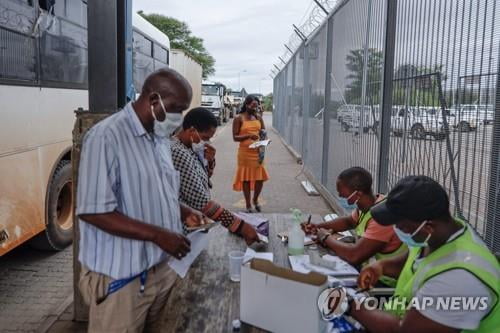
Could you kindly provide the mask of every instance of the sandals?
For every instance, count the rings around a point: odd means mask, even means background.
[[[261,211],[261,207],[258,203],[254,203],[255,210],[260,213]]]
[[[247,208],[245,211],[245,213],[251,213],[249,214],[254,213],[256,212],[251,208]]]

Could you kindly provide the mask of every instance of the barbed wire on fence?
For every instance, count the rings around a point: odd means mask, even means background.
[[[322,8],[313,1],[311,1],[311,4],[307,10],[301,21],[297,26],[301,33],[308,37],[326,20],[328,15],[324,12]],[[291,51],[295,52],[299,48],[303,41],[293,30],[287,42],[284,52],[281,57],[285,62],[289,60],[292,55]],[[331,12],[341,0],[317,0],[328,12]],[[284,64],[280,64],[282,65],[278,67],[283,67]]]

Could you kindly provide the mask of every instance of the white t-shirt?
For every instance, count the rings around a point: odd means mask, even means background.
[[[464,330],[472,330],[478,328],[481,320],[491,310],[494,295],[488,286],[487,286],[471,273],[463,269],[455,269],[441,273],[433,277],[424,283],[418,291],[415,296],[419,304],[423,304],[425,298],[434,297],[434,304],[417,309],[422,315],[436,322],[449,327]],[[437,297],[472,297],[471,301],[482,297],[487,298],[487,307],[482,304],[484,309],[466,309],[461,306],[459,310],[455,309],[444,309],[442,304],[438,305]],[[449,238],[448,242],[462,234],[463,228]],[[414,264],[418,265],[421,260],[417,260]]]
[[[433,306],[417,309],[422,315],[436,322],[446,326],[464,330],[472,330],[478,328],[480,322],[484,316],[488,313],[491,308],[494,297],[490,289],[471,273],[463,269],[454,269],[440,274],[426,281],[423,285],[417,292],[415,296],[419,302],[418,304],[423,304],[425,296],[434,298]],[[440,297],[471,297],[475,302],[476,298],[484,297],[487,298],[487,308],[482,310],[477,309],[473,310],[464,308],[451,310],[439,308],[436,295]]]

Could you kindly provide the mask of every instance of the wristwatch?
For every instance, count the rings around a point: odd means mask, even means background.
[[[325,234],[320,240],[320,242],[323,246],[328,237],[332,236],[331,235],[329,232],[328,234]]]

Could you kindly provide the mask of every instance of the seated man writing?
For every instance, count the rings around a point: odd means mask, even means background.
[[[371,213],[381,224],[393,227],[400,239],[410,247],[410,251],[405,255],[377,262],[365,268],[361,273],[358,280],[359,286],[364,289],[373,286],[381,275],[399,276],[394,296],[391,302],[386,304],[387,311],[369,309],[362,303],[358,306],[351,300],[347,313],[356,319],[370,332],[403,332],[407,333],[428,332],[498,332],[500,325],[500,267],[497,260],[474,230],[464,221],[452,218],[449,209],[449,198],[443,187],[431,178],[424,176],[410,176],[399,181],[389,194],[387,200],[372,207]]]
[[[319,224],[311,224],[307,223],[302,225],[304,230],[308,234],[315,234],[322,245],[334,251],[336,255],[353,265],[359,265],[374,257],[378,259],[392,257],[406,250],[391,227],[381,225],[374,220],[370,212],[371,207],[385,198],[381,195],[374,195],[372,189],[372,176],[368,171],[360,167],[352,167],[345,170],[338,176],[336,184],[339,197],[343,199],[343,206],[348,210],[354,209],[351,215],[338,218],[332,221]],[[338,240],[339,236],[333,233],[354,229],[359,238],[353,243],[348,243]],[[395,279],[384,276],[381,281],[389,286],[395,287]]]
[[[210,165],[213,165],[215,151],[208,143],[215,133],[217,126],[217,120],[211,112],[204,108],[199,107],[193,109],[186,114],[183,121],[182,128],[171,140],[171,144],[172,158],[175,169],[180,173],[180,201],[192,208],[200,211],[212,220],[219,222],[230,231],[243,237],[248,245],[259,239],[254,228],[211,199],[210,186],[209,178],[211,174]],[[206,163],[206,159],[210,163]]]

